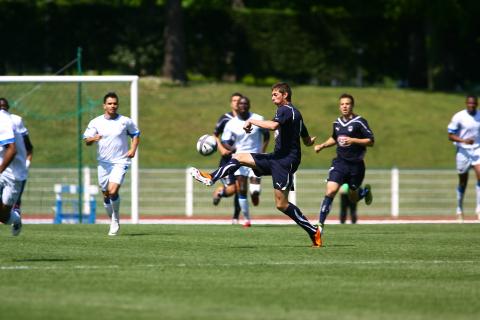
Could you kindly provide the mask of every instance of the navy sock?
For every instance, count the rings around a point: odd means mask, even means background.
[[[300,210],[300,209],[293,204],[289,202],[289,205],[285,211],[281,211],[286,214],[288,216],[293,220],[310,235],[315,234],[317,228],[310,223]]]
[[[234,200],[234,210],[233,219],[239,219],[240,212],[241,210],[238,199],[238,194],[235,193]]]
[[[319,223],[323,226],[324,223],[331,209],[332,201],[333,203],[333,198],[326,196],[325,196],[320,209],[319,219]]]
[[[220,167],[216,170],[211,173],[212,178],[212,182],[215,182],[220,179],[230,174],[232,174],[236,171],[241,167],[240,162],[237,160],[232,158],[230,161],[223,166]]]

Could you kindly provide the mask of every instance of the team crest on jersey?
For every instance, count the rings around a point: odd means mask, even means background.
[[[347,126],[349,127],[347,128],[349,132],[352,132],[353,130],[353,126],[349,125],[351,126]]]

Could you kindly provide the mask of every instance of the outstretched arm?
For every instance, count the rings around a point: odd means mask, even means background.
[[[249,134],[252,130],[252,125],[258,126],[258,127],[266,129],[273,131],[277,129],[279,129],[278,128],[280,124],[278,122],[270,120],[249,119],[245,122],[243,129]]]
[[[326,141],[321,144],[315,145],[315,147],[314,148],[317,153],[324,149],[332,146],[336,144],[336,142],[334,138],[333,137],[329,137]]]

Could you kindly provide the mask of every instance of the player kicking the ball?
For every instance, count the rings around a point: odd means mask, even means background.
[[[365,174],[365,169],[364,158],[367,146],[373,146],[374,142],[374,136],[365,119],[353,113],[354,101],[353,96],[346,94],[342,94],[339,99],[339,108],[341,116],[333,123],[332,134],[325,142],[314,147],[317,153],[326,148],[337,145],[336,153],[337,157],[333,159],[329,172],[326,188],[325,196],[320,209],[319,220],[319,226],[322,236],[325,221],[330,211],[333,200],[342,185],[347,182],[349,188],[349,200],[355,203],[364,198],[367,205],[371,205],[372,199],[371,187],[367,184],[364,188],[360,187],[363,181]]]
[[[119,214],[120,203],[119,190],[132,159],[135,155],[139,142],[140,131],[130,118],[121,115],[117,113],[118,107],[118,97],[115,93],[111,92],[106,94],[103,101],[104,114],[90,121],[84,135],[84,139],[87,145],[91,145],[97,141],[98,178],[104,197],[104,206],[108,214],[111,219],[111,223],[108,235],[113,236],[118,234],[120,227],[120,212]],[[130,147],[129,148],[128,136],[132,139]]]
[[[252,130],[252,126],[254,126],[273,131],[277,131],[274,152],[269,154],[251,153],[235,153],[229,162],[211,173],[204,173],[193,167],[190,172],[195,179],[208,186],[225,176],[236,171],[242,166],[251,167],[257,176],[272,175],[276,208],[287,215],[306,231],[315,247],[321,247],[320,229],[316,226],[312,225],[302,213],[298,207],[288,201],[288,195],[293,186],[293,176],[301,161],[301,150],[300,137],[306,146],[312,146],[316,137],[310,137],[300,113],[291,103],[292,91],[287,83],[278,83],[273,86],[271,98],[273,103],[277,106],[276,114],[273,120],[267,120],[249,119],[245,121],[243,129],[249,134]]]

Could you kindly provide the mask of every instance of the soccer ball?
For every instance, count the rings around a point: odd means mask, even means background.
[[[197,147],[197,150],[201,155],[206,156],[210,155],[216,151],[217,149],[217,143],[215,137],[211,135],[207,134],[205,134],[198,139],[196,147]]]

